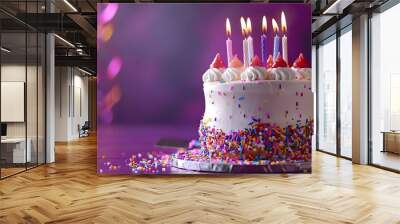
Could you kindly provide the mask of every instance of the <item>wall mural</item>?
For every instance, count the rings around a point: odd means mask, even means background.
[[[98,5],[98,159],[98,174],[187,174],[218,173],[311,173],[311,149],[313,129],[313,93],[311,89],[311,7],[306,4],[230,4],[137,4],[106,3]]]

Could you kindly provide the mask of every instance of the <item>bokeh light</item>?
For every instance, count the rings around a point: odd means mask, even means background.
[[[110,62],[108,66],[107,71],[108,76],[110,79],[114,79],[116,75],[118,75],[121,69],[122,65],[122,60],[121,58],[117,56],[118,57],[114,57]]]
[[[108,3],[106,7],[101,13],[100,18],[100,22],[103,24],[108,22],[113,19],[116,14],[118,10],[118,3]]]
[[[113,34],[114,28],[112,24],[110,23],[111,24],[104,25],[100,30],[99,34],[100,34],[99,36],[103,42],[108,42],[111,38]]]

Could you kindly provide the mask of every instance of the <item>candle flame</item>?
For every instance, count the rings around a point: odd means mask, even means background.
[[[285,15],[283,11],[282,10],[281,18],[282,32],[285,33],[287,32],[287,27]]]
[[[263,16],[262,21],[262,31],[265,35],[267,32],[267,23],[266,16]]]
[[[231,35],[231,27],[230,22],[228,17],[226,20],[226,32],[228,37],[232,36]]]
[[[250,19],[248,16],[246,24],[247,30],[247,34],[251,34],[252,32],[252,28]]]
[[[272,22],[273,29],[275,33],[279,32],[279,28],[277,23],[275,19],[273,17]]]
[[[242,35],[245,36],[247,35],[247,32],[246,23],[243,17],[241,17],[240,20],[241,25]]]

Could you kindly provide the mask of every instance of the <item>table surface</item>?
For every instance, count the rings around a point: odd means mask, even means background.
[[[386,134],[400,134],[400,131],[381,131],[381,133]]]
[[[25,139],[26,138],[4,138],[6,139],[1,139],[1,143],[16,143],[25,142]],[[31,139],[27,138],[26,140],[28,141]]]

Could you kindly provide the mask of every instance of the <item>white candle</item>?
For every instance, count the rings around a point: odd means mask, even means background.
[[[241,23],[241,28],[243,37],[244,35],[243,44],[243,57],[244,67],[248,67],[250,60],[249,62],[248,49],[247,35],[247,32],[246,23],[243,17],[241,17],[240,21]]]
[[[249,66],[249,62],[251,61],[249,61],[248,48],[248,43],[246,37],[243,41],[243,55],[244,67],[248,67]]]
[[[286,63],[289,63],[288,58],[288,53],[287,38],[286,34],[287,30],[286,20],[284,12],[282,12],[281,17],[282,33],[283,33],[282,42],[282,56]]]
[[[251,36],[252,29],[251,24],[250,18],[247,18],[246,31],[248,32],[246,32],[248,36],[247,38],[248,50],[248,55],[249,61],[250,63],[254,55],[253,38]]]
[[[283,35],[282,40],[282,55],[283,59],[287,62],[285,63],[288,63],[288,59],[287,46],[287,39],[286,35]]]
[[[228,36],[228,39],[226,41],[227,53],[227,55],[228,65],[229,63],[232,59],[233,57],[232,46],[232,42],[230,38]]]
[[[228,65],[230,61],[231,61],[233,57],[232,46],[232,42],[230,38],[231,34],[231,27],[228,17],[226,20],[226,32],[228,37],[226,41],[227,55],[227,63]]]

